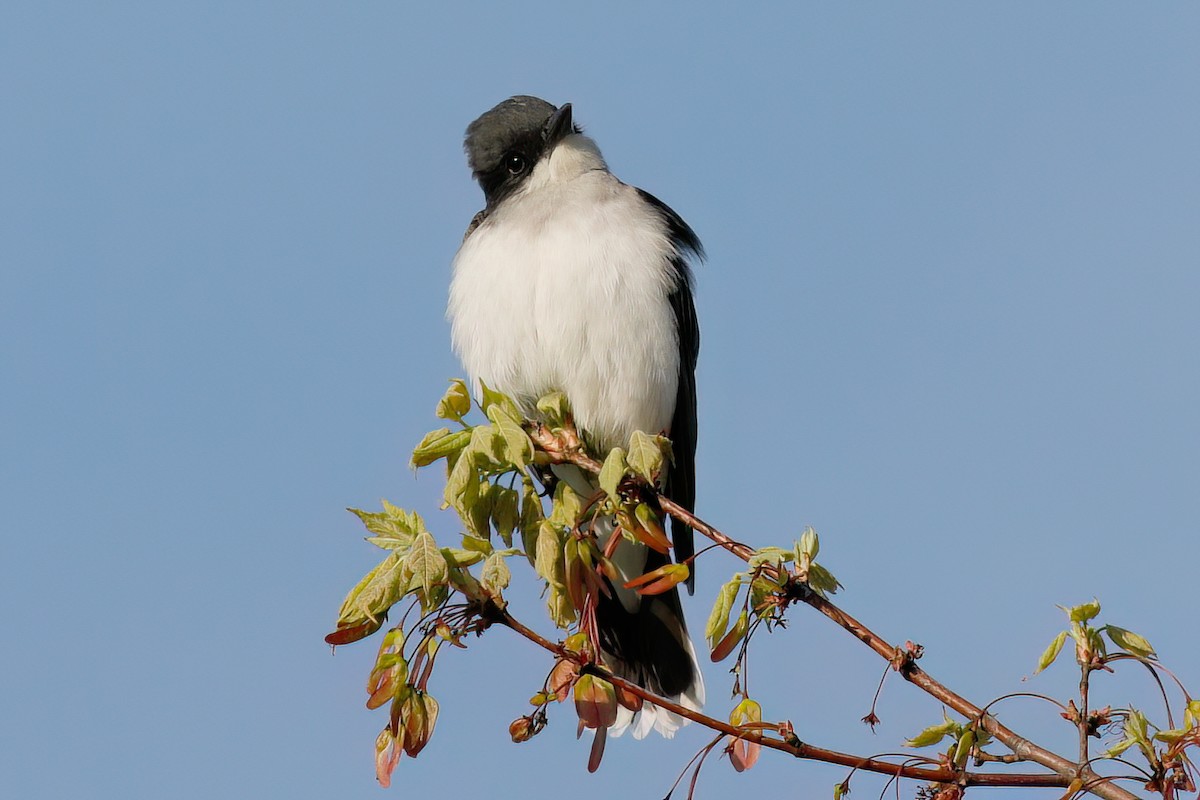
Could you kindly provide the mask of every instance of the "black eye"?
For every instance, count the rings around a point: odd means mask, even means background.
[[[510,174],[517,175],[525,171],[526,167],[526,161],[524,157],[519,154],[513,154],[506,156],[505,163]]]

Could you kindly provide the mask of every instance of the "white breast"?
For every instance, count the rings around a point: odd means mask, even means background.
[[[634,189],[621,183],[602,166],[580,169],[586,155],[571,148],[599,153],[584,136],[571,136],[531,176],[527,190],[504,201],[466,240],[455,257],[448,310],[454,347],[472,377],[508,394],[528,408],[541,396],[559,389],[569,397],[578,424],[602,450],[626,444],[632,431],[659,432],[668,428],[674,409],[679,366],[678,332],[668,298],[678,281],[669,263],[673,252],[665,223]]]

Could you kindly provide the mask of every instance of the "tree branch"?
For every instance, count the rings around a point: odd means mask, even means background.
[[[1020,787],[1067,787],[1072,779],[1055,774],[981,773],[961,771],[948,767],[917,767],[834,751],[808,744],[796,739],[790,741],[774,737],[761,730],[747,730],[694,710],[652,693],[640,686],[624,679],[597,665],[583,662],[578,654],[564,648],[524,625],[504,609],[489,617],[558,657],[567,658],[581,664],[583,671],[590,672],[635,696],[714,731],[785,753],[797,758],[834,764],[860,770],[934,783],[952,783],[965,786]]]
[[[1035,762],[1053,771],[1059,777],[1056,782],[1041,785],[1065,786],[1077,778],[1090,785],[1089,791],[1107,800],[1136,800],[1136,796],[1097,775],[1087,763],[1077,763],[1039,746],[1008,728],[982,709],[951,690],[919,667],[909,656],[899,662],[898,670],[904,678],[967,719],[977,720],[979,725],[1021,759]],[[802,590],[791,593],[794,599],[804,602],[837,624],[890,663],[897,664],[897,654],[903,651],[885,640],[853,617],[803,584],[796,584]],[[557,433],[544,426],[534,424],[529,431],[533,442],[556,462],[573,464],[597,475],[603,464],[585,453],[576,433],[570,429]],[[729,537],[694,514],[660,493],[659,500],[662,509],[743,560],[748,561],[754,554],[754,549]],[[810,757],[790,750],[786,742],[768,738],[761,744],[802,757]],[[723,730],[720,722],[689,711],[680,715],[692,719],[700,717],[715,730]],[[651,702],[678,713],[676,709],[659,702],[660,698]],[[897,765],[887,765],[893,775]],[[834,754],[851,760],[856,757]],[[834,764],[844,762],[830,759]],[[945,781],[945,777],[931,779]]]

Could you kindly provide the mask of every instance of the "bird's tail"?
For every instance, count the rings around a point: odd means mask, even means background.
[[[640,595],[623,584],[669,562],[669,557],[638,543],[623,540],[614,551],[613,562],[619,577],[609,584],[611,595],[598,597],[596,616],[601,648],[606,662],[616,674],[656,694],[693,710],[700,710],[705,700],[705,689],[695,650],[689,637],[678,592],[675,587],[659,595]],[[672,712],[646,702],[638,713],[619,706],[617,721],[609,732],[617,737],[630,728],[635,738],[641,739],[654,729],[668,739],[688,720]],[[574,467],[555,466],[554,474],[565,481],[582,497],[597,490],[593,482]],[[612,519],[596,520],[595,530],[602,546],[616,527]]]
[[[613,596],[599,598],[596,611],[601,646],[606,660],[615,673],[654,693],[693,710],[700,710],[705,700],[705,690],[695,651],[687,631],[677,590],[673,588],[663,594],[639,597],[635,608],[631,609],[623,602],[624,587],[614,587]],[[684,717],[646,702],[637,713],[620,706],[617,721],[610,731],[616,737],[631,728],[634,737],[640,739],[653,729],[668,739],[688,721]],[[666,563],[666,557],[646,548],[647,554],[643,573]],[[622,542],[620,548],[645,547]]]

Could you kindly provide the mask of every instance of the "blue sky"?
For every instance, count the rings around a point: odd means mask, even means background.
[[[1066,667],[1022,683],[1062,620],[1054,605],[1101,597],[1106,620],[1142,632],[1193,687],[1200,684],[1194,581],[1200,550],[1200,105],[1200,12],[1193,4],[795,4],[787,10],[692,4],[508,4],[463,8],[410,3],[8,3],[0,18],[0,493],[6,690],[0,694],[0,770],[13,797],[425,797],[448,786],[468,797],[660,797],[706,736],[689,728],[675,740],[615,741],[595,777],[566,708],[535,741],[513,746],[505,733],[550,664],[501,630],[442,660],[431,687],[443,705],[437,735],[418,760],[402,762],[390,793],[375,787],[370,748],[384,718],[362,707],[374,643],[329,652],[322,642],[345,591],[377,558],[344,506],[374,506],[381,496],[424,512],[447,541],[458,528],[438,507],[437,475],[413,477],[405,465],[448,378],[458,374],[443,315],[450,259],[481,199],[460,152],[465,124],[511,93],[571,103],[618,175],[666,200],[698,230],[711,259],[697,274],[701,326],[699,512],[750,544],[790,543],[807,523],[822,533],[824,558],[846,587],[841,603],[888,638],[923,642],[927,669],[976,701],[1032,687],[1066,697],[1073,681]],[[860,724],[882,664],[814,615],[794,611],[789,630],[761,645],[752,680],[769,718],[791,718],[802,740],[855,753],[885,752],[941,714],[939,707],[899,682],[885,687],[876,735]],[[699,797],[778,790],[823,797],[844,771],[767,756],[746,775],[710,762]],[[1017,702],[1001,718],[1028,735],[1068,750],[1074,734],[1049,710]],[[1102,702],[1153,704],[1143,674],[1100,678]],[[701,629],[708,597],[738,566],[716,556],[702,563],[692,626]],[[727,714],[726,674],[707,671],[711,713]]]

